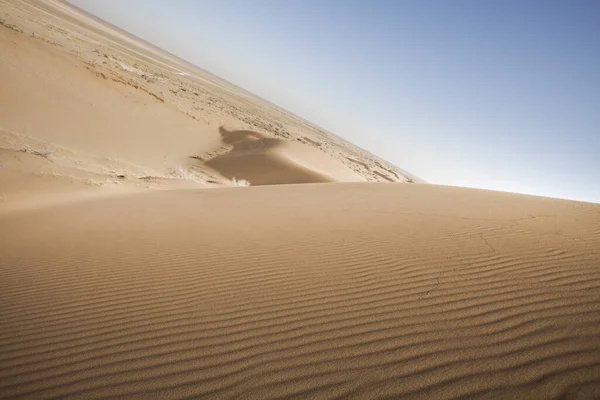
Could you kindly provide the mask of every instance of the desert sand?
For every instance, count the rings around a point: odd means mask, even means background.
[[[426,184],[407,172],[215,76],[63,2],[55,0],[0,0],[0,398],[379,398],[536,398],[590,399],[600,397],[600,204]]]

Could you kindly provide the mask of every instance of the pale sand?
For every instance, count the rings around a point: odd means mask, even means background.
[[[600,397],[600,205],[511,194],[429,185],[390,183],[418,181],[403,170],[158,49],[61,3],[49,0],[0,0],[0,387],[0,398],[358,398],[556,398],[587,399]]]
[[[244,177],[246,167],[234,172],[228,168],[225,176],[205,162],[216,155],[223,155],[231,149],[223,146],[220,127],[235,131],[251,131],[271,141],[288,142],[274,153],[263,154],[268,158],[280,157],[288,170],[298,168],[311,174],[326,175],[326,181],[411,181],[411,177],[400,169],[298,118],[236,88],[232,85],[159,50],[152,51],[152,46],[116,31],[105,25],[101,30],[98,23],[57,1],[39,0],[0,0],[0,55],[0,76],[4,77],[0,91],[0,148],[15,151],[28,150],[50,154],[52,163],[73,169],[68,175],[80,176],[82,172],[95,174],[87,180],[97,186],[114,186],[114,176],[125,175],[117,184],[146,188],[147,181],[140,183],[139,178],[152,177],[159,180],[153,187],[170,188],[173,178],[193,182],[197,187],[228,186],[231,176],[251,181],[253,174]],[[285,182],[290,173],[284,173],[275,183]]]

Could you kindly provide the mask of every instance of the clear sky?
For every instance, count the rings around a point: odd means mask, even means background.
[[[374,153],[432,183],[476,187],[600,202],[600,0],[361,0],[69,0],[75,4]]]

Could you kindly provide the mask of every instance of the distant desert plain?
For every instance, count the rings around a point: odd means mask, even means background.
[[[517,194],[433,185],[258,97],[61,0],[0,0],[0,398],[45,398],[380,399],[600,399],[600,205]]]

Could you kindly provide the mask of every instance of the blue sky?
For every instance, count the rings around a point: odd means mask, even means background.
[[[600,202],[600,1],[592,0],[395,0],[70,0],[77,5],[356,144],[432,183],[475,187]]]

